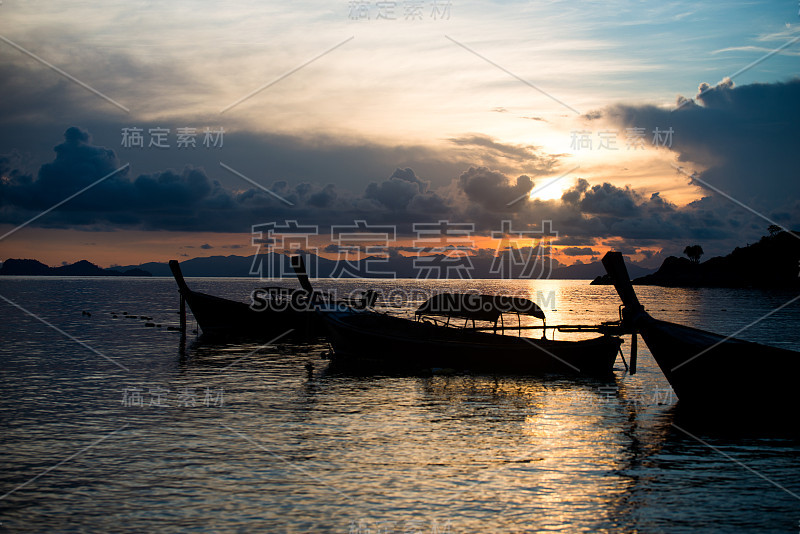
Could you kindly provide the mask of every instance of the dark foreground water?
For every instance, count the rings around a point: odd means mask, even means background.
[[[668,532],[800,532],[800,441],[796,438],[800,415],[772,407],[781,418],[775,428],[749,430],[683,414],[646,348],[640,344],[639,374],[629,377],[619,359],[613,380],[472,376],[395,377],[350,375],[328,370],[327,345],[206,345],[190,339],[182,352],[178,334],[165,328],[177,324],[177,294],[173,280],[17,278],[0,279],[0,376],[0,531],[189,531],[382,533],[387,532]],[[782,292],[637,288],[643,303],[657,316],[730,335],[795,296]],[[610,287],[589,286],[585,281],[481,281],[459,282],[373,281],[371,287],[478,289],[531,296],[544,306],[550,324],[616,319],[618,300]],[[800,306],[791,304],[738,336],[800,350]],[[244,300],[257,282],[251,280],[189,279],[192,288]],[[754,361],[753,379],[768,381],[779,369]],[[356,288],[356,282],[319,281],[319,288]],[[122,313],[150,316],[160,327],[145,327],[146,320],[124,318]],[[24,313],[6,298],[52,325]]]

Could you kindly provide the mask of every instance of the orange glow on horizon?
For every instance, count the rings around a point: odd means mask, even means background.
[[[252,245],[253,234],[247,233],[229,233],[145,231],[134,230],[122,231],[99,231],[95,232],[61,229],[25,228],[3,240],[0,260],[13,258],[24,259],[34,259],[51,266],[87,260],[102,267],[137,265],[149,262],[165,262],[171,259],[185,260],[200,257],[237,255],[248,256],[255,254],[259,249]],[[597,244],[585,245],[577,248],[589,248],[597,254],[568,255],[562,252],[568,245],[551,245],[552,257],[565,265],[573,265],[579,260],[586,264],[596,261],[615,246],[613,242],[606,245]],[[501,241],[486,235],[472,235],[469,239],[468,252],[473,256],[481,249],[496,254]],[[324,250],[331,242],[328,236],[315,236],[310,244],[317,249],[320,256],[332,260],[344,258],[344,254]],[[414,247],[415,237],[401,237],[390,244],[395,247]],[[527,247],[539,244],[539,239],[512,240],[508,243],[516,247]],[[0,225],[0,232],[6,232],[13,228],[9,225]],[[640,261],[645,258],[643,254],[634,254],[633,258]],[[413,251],[400,251],[401,256],[414,255]]]

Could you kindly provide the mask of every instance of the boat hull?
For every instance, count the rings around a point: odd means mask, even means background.
[[[320,316],[313,310],[297,310],[287,305],[288,309],[276,310],[268,308],[257,310],[247,304],[189,290],[183,294],[190,309],[204,335],[216,338],[243,337],[270,339],[275,337],[312,338],[324,335],[324,327]]]
[[[776,408],[799,404],[796,390],[800,376],[800,353],[737,339],[685,326],[654,319],[647,314],[636,322],[637,328],[679,400],[685,404],[702,405],[719,408],[756,405],[772,405]]]
[[[800,352],[793,351],[746,341],[682,325],[656,319],[649,315],[639,301],[631,282],[621,253],[610,251],[603,257],[602,262],[612,280],[624,306],[621,312],[623,330],[641,334],[651,353],[675,392],[681,404],[707,409],[707,413],[726,418],[746,415],[761,418],[785,417],[787,409],[800,408],[800,397],[796,391],[800,378]]]
[[[186,283],[178,261],[170,260],[169,265],[181,295],[188,305],[205,337],[226,340],[232,338],[271,339],[289,337],[298,340],[311,340],[324,335],[324,327],[321,319],[316,312],[318,307],[308,297],[314,292],[308,280],[302,259],[298,257],[296,271],[303,290],[287,291],[278,288],[261,288],[262,299],[253,297],[253,306],[243,303],[191,290]],[[267,298],[273,289],[275,298]]]
[[[385,367],[416,371],[444,368],[482,373],[535,374],[557,373],[564,374],[610,375],[622,340],[616,337],[602,336],[591,339],[574,341],[561,341],[526,338],[438,326],[372,312],[336,312],[323,314],[334,353],[334,360],[340,363],[370,364]]]

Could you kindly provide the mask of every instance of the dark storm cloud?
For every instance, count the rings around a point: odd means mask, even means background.
[[[368,185],[364,196],[369,199],[373,199],[386,208],[397,211],[406,209],[413,198],[418,195],[424,193],[427,189],[427,184],[419,180],[411,168],[402,169],[398,169],[386,180],[379,183],[373,182]]]
[[[0,155],[0,176],[5,181],[11,181],[22,184],[28,184],[33,181],[33,176],[23,170],[26,165],[21,155],[17,150],[4,155]],[[0,202],[2,202],[2,197],[0,197]]]
[[[219,183],[210,180],[204,170],[187,166],[180,172],[169,170],[141,175],[131,180],[128,167],[94,186],[42,219],[42,224],[56,227],[93,226],[102,228],[128,227],[174,230],[242,230],[229,216],[241,207],[259,207],[273,202],[264,191],[251,190],[236,194],[222,188]],[[35,180],[26,175],[4,168],[0,190],[0,221],[17,224],[63,200],[83,188],[121,168],[121,163],[113,150],[93,145],[89,133],[72,126],[64,134],[64,142],[55,147],[56,156],[54,160],[41,166]]]
[[[678,153],[680,161],[687,162],[687,172],[692,173],[692,163],[706,169],[697,176],[702,180],[767,215],[798,215],[796,199],[800,196],[800,160],[797,156],[797,127],[800,121],[800,78],[786,82],[766,84],[760,83],[737,86],[728,79],[713,87],[704,83],[700,85],[697,96],[692,100],[679,98],[677,109],[667,110],[653,106],[618,105],[604,111],[604,115],[626,127],[641,127],[651,131],[657,127],[661,130],[672,128],[674,132],[672,149]],[[707,190],[709,195],[719,195],[700,181],[695,181],[696,185]]]
[[[619,187],[606,183],[592,185],[580,178],[577,183],[563,194],[560,202],[535,199],[523,200],[521,209],[512,218],[520,223],[550,220],[558,236],[554,244],[575,248],[590,247],[595,244],[597,239],[616,239],[615,244],[623,243],[629,247],[670,246],[674,248],[688,240],[705,240],[718,241],[738,238],[738,229],[729,222],[736,219],[731,213],[728,201],[708,197],[684,207],[679,207],[664,200],[658,192],[647,197],[629,187]]]
[[[654,193],[647,197],[628,186],[620,187],[605,183],[592,185],[582,178],[558,200],[529,199],[528,195],[535,183],[528,175],[511,176],[494,169],[472,166],[443,186],[434,188],[410,168],[397,169],[385,179],[371,182],[359,193],[342,190],[332,183],[272,181],[266,191],[257,187],[227,187],[210,177],[202,168],[186,167],[181,171],[166,170],[134,176],[130,168],[118,173],[34,223],[43,226],[94,229],[136,229],[227,232],[249,232],[254,224],[292,220],[319,226],[321,234],[332,224],[350,224],[360,218],[371,224],[397,225],[398,235],[413,235],[413,223],[446,220],[458,223],[473,223],[477,235],[500,229],[502,220],[510,220],[514,229],[540,228],[543,221],[552,221],[553,229],[558,232],[558,244],[589,253],[596,239],[624,239],[629,247],[649,247],[660,240],[678,243],[686,240],[719,239],[734,237],[745,224],[731,212],[728,202],[710,196],[680,208]],[[55,148],[56,159],[41,166],[35,178],[15,168],[21,159],[15,155],[0,158],[0,221],[17,225],[122,166],[114,150],[94,145],[87,131],[71,127],[65,134],[65,140]]]
[[[528,175],[521,175],[512,182],[501,172],[491,170],[485,167],[471,167],[458,178],[458,186],[466,195],[469,200],[489,210],[497,211],[509,209],[509,204],[514,205],[518,204],[517,200],[524,197],[533,189],[534,183]]]
[[[129,179],[129,169],[123,167],[113,150],[93,145],[88,133],[72,126],[64,134],[64,142],[55,147],[56,156],[54,160],[41,166],[35,180],[4,174],[0,190],[0,205],[3,222],[18,223],[39,211],[47,209],[78,191],[122,168],[119,172],[100,182],[70,201],[42,222],[55,226],[90,225],[102,222],[114,226],[141,226],[147,228],[160,228],[171,220],[185,218],[187,225],[198,216],[198,210],[232,206],[230,195],[208,179],[204,170],[186,167],[180,173],[171,170],[141,175],[134,179]],[[171,224],[165,229],[174,229]]]
[[[589,187],[588,182],[580,178],[578,189],[583,192],[576,206],[584,213],[617,217],[631,217],[639,215],[642,197],[628,186],[622,188],[606,183]],[[572,198],[571,194],[568,198]]]
[[[589,247],[566,247],[561,249],[560,248],[560,252],[568,256],[594,256],[600,254]]]
[[[431,182],[424,181],[418,178],[413,170],[409,168],[402,169],[398,168],[394,172],[389,179],[391,180],[396,179],[403,180],[407,182],[417,184],[420,193],[424,193],[427,192]]]
[[[338,196],[335,190],[335,184],[327,184],[322,190],[309,195],[308,204],[312,206],[321,208],[330,207],[334,202]]]
[[[739,231],[733,222],[741,223],[740,214],[732,214],[727,200],[708,197],[684,207],[679,207],[667,201],[658,192],[646,196],[628,186],[620,187],[607,183],[593,185],[582,178],[563,194],[560,200],[529,199],[527,193],[532,185],[525,177],[515,179],[494,170],[473,167],[454,182],[456,194],[450,197],[451,213],[475,223],[477,231],[486,232],[498,229],[502,220],[511,220],[513,228],[524,229],[540,228],[544,221],[551,221],[553,230],[558,233],[557,244],[575,247],[591,247],[597,238],[621,238],[633,246],[643,247],[659,243],[681,243],[687,240],[723,240],[737,237]],[[505,204],[516,193],[519,201],[509,206]]]
[[[398,169],[388,178],[380,182],[373,182],[369,184],[363,194],[361,199],[355,202],[359,209],[391,211],[392,216],[387,219],[381,219],[385,222],[409,223],[418,220],[425,220],[435,214],[447,215],[451,210],[448,200],[437,193],[428,190],[430,185],[428,181],[421,180],[411,168]],[[364,201],[369,201],[373,206],[368,206]]]
[[[113,152],[104,148],[91,145],[89,134],[72,126],[64,134],[65,141],[54,148],[56,155],[55,161],[40,166],[36,180],[29,176],[3,167],[2,185],[0,183],[0,204],[4,209],[8,206],[31,210],[43,210],[60,201],[82,188],[118,169],[121,165]],[[108,195],[132,196],[133,191],[132,184],[124,178],[127,168],[98,186]],[[66,209],[78,210],[86,207],[91,201],[92,197],[99,197],[97,188],[70,204]]]
[[[94,186],[40,220],[39,224],[52,227],[133,228],[196,231],[247,231],[253,225],[265,222],[295,219],[324,225],[348,222],[359,217],[369,217],[371,222],[408,223],[434,213],[445,214],[449,209],[446,199],[428,190],[429,183],[420,179],[411,168],[398,169],[385,180],[370,183],[362,194],[340,191],[332,182],[324,186],[306,182],[293,185],[286,180],[275,180],[266,188],[275,195],[256,187],[241,189],[226,187],[209,177],[204,169],[186,166],[182,171],[164,170],[131,177],[132,171],[126,168]],[[65,141],[55,147],[56,159],[41,166],[35,178],[17,169],[20,159],[16,154],[0,157],[0,222],[19,224],[123,166],[114,150],[94,145],[88,132],[72,126],[64,133]]]

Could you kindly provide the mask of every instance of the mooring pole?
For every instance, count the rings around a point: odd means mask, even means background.
[[[185,337],[187,325],[186,318],[186,303],[184,295],[180,293],[180,305],[179,309],[180,323],[180,329],[181,332]]]

